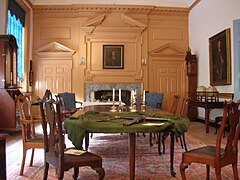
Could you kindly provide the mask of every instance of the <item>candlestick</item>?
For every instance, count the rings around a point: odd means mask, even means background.
[[[121,101],[121,89],[119,89],[119,101]]]

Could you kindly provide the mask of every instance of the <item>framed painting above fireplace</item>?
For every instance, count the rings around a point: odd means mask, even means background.
[[[123,69],[124,67],[124,45],[103,45],[103,69]]]

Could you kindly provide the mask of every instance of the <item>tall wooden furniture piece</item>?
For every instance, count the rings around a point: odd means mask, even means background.
[[[192,55],[191,52],[190,48],[187,52],[185,60],[186,60],[187,69],[188,83],[188,98],[189,96],[191,100],[197,100],[196,92],[197,88],[198,80],[197,76],[198,70],[198,66],[197,59],[196,55]],[[194,120],[193,121],[197,119],[197,115],[198,115],[197,111],[197,107],[193,106],[194,107],[189,108],[188,116],[190,120]]]
[[[10,35],[0,35],[0,112],[1,116],[0,123],[0,130],[12,131],[16,131],[20,130],[19,121],[17,120],[16,101],[15,97],[21,94],[21,93],[17,87],[17,50],[18,48],[16,40],[14,36]]]
[[[102,166],[102,158],[96,155],[89,152],[86,152],[81,155],[76,155],[68,154],[67,151],[72,150],[78,150],[74,148],[64,148],[64,137],[62,129],[62,121],[60,111],[60,107],[59,102],[56,102],[56,113],[54,107],[54,101],[55,100],[51,99],[45,102],[45,106],[46,112],[44,109],[43,102],[40,102],[40,106],[42,118],[42,123],[44,134],[44,145],[45,143],[44,150],[45,155],[44,162],[44,175],[43,179],[46,180],[48,176],[49,163],[58,169],[58,179],[63,179],[64,171],[68,171],[70,168],[74,168],[74,179],[77,179],[79,172],[79,167],[85,166],[89,166],[96,171],[99,175],[99,180],[104,179],[105,172]],[[46,118],[45,116],[46,113]],[[47,117],[47,122],[46,120]]]
[[[240,132],[239,113],[238,108],[240,104],[240,100],[236,103],[231,100],[224,103],[224,109],[222,123],[217,137],[215,146],[206,146],[191,150],[182,154],[182,161],[180,166],[180,170],[181,174],[183,180],[186,180],[185,170],[191,163],[195,163],[206,164],[207,174],[207,179],[209,179],[210,170],[210,166],[216,169],[215,170],[216,178],[219,180],[221,179],[221,168],[231,164],[233,169],[234,179],[238,180],[238,174],[237,170],[238,170],[237,164],[238,158],[238,139]],[[225,147],[221,148],[223,133],[224,133],[228,115],[229,115],[230,127],[230,131],[228,134],[226,143]]]
[[[22,128],[22,135],[23,151],[23,155],[21,167],[20,171],[20,175],[23,175],[24,168],[27,150],[30,149],[32,149],[32,153],[30,162],[30,166],[32,166],[33,163],[34,153],[35,148],[44,148],[43,134],[36,134],[35,131],[35,123],[39,123],[42,122],[42,119],[36,118],[38,119],[34,119],[32,113],[32,106],[31,102],[27,96],[21,96],[21,95],[17,97],[17,105],[19,110],[21,126]]]

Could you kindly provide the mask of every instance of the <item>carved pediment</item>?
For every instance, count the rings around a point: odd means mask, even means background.
[[[130,32],[128,31],[135,32],[140,32],[144,31],[147,27],[148,26],[124,14],[120,13],[113,13],[106,15],[104,14],[96,17],[87,21],[82,27],[82,28],[86,33],[90,34],[94,32]]]
[[[153,56],[163,56],[178,57],[185,57],[185,51],[181,50],[183,49],[178,48],[173,45],[169,43],[170,44],[167,44],[156,49],[150,52],[150,55]]]
[[[64,58],[64,59],[68,58],[72,58],[72,56],[75,52],[75,51],[61,44],[56,42],[52,42],[39,48],[34,51],[34,53],[38,55],[38,57],[40,57],[45,58],[43,57],[49,58],[53,58],[53,57],[61,59]]]

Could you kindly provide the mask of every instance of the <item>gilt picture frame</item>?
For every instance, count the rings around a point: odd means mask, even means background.
[[[124,69],[124,45],[103,45],[103,69]]]
[[[210,38],[209,39],[209,51],[210,71],[210,84],[213,86],[230,85],[231,83],[231,51],[230,32],[230,28],[228,28],[215,35]]]

